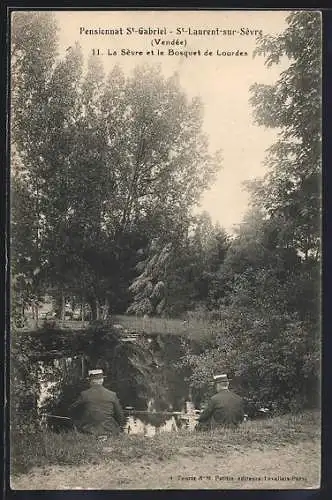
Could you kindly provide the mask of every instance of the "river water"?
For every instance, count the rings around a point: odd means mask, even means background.
[[[196,409],[190,401],[186,402],[185,407],[182,412],[175,412],[166,419],[158,426],[144,421],[157,414],[153,410],[153,401],[148,401],[146,412],[143,412],[146,418],[141,418],[136,414],[134,409],[130,410],[124,428],[124,432],[128,434],[141,434],[151,437],[159,433],[170,432],[176,432],[181,429],[192,431],[195,429],[197,422]],[[80,356],[72,358],[54,359],[51,365],[39,361],[40,393],[38,400],[38,408],[42,416],[45,403],[49,400],[55,398],[60,394],[59,373],[66,371],[83,371],[82,360]],[[54,376],[51,375],[54,368]]]

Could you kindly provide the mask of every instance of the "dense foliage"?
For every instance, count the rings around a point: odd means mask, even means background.
[[[193,383],[200,387],[216,369],[227,370],[240,379],[245,392],[266,401],[275,399],[284,409],[319,404],[320,344],[320,227],[321,204],[320,183],[321,159],[321,18],[318,12],[295,12],[288,16],[288,28],[277,37],[263,36],[258,39],[257,53],[265,56],[267,66],[278,63],[282,57],[289,57],[289,66],[281,74],[275,85],[254,84],[251,90],[251,101],[257,123],[262,126],[277,128],[279,132],[277,141],[269,150],[266,161],[267,172],[265,177],[249,184],[252,206],[231,245],[218,274],[220,284],[227,287],[219,305],[220,331],[216,338],[216,347],[200,355],[189,353],[185,361],[194,367]]]
[[[37,364],[31,363],[31,351],[28,341],[17,334],[12,327],[11,338],[10,380],[11,384],[10,403],[10,424],[11,438],[20,440],[23,434],[34,433],[38,427],[37,402],[39,394],[39,368]]]
[[[107,303],[113,312],[123,312],[130,304],[130,284],[135,276],[140,253],[147,250],[155,238],[171,242],[175,249],[187,231],[192,209],[220,166],[220,154],[210,155],[206,138],[202,132],[203,109],[199,99],[189,100],[181,88],[176,74],[164,79],[160,69],[148,66],[139,66],[128,76],[116,65],[106,77],[99,59],[91,57],[84,72],[81,48],[77,44],[67,50],[65,57],[57,59],[54,20],[49,13],[16,13],[13,19],[12,68],[12,147],[13,151],[12,174],[12,256],[13,271],[30,282],[30,288],[17,286],[17,292],[25,305],[50,288],[53,295],[76,296],[91,306],[93,318],[98,318],[98,308]]]

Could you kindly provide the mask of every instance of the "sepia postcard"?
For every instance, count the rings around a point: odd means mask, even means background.
[[[321,269],[321,141],[322,15],[318,10],[68,10],[11,10],[10,15],[10,295],[10,482],[12,490],[54,490],[319,489],[321,478],[321,331],[320,323]]]

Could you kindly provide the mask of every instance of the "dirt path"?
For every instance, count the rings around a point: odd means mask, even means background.
[[[169,460],[153,463],[146,460],[140,460],[131,465],[122,463],[116,460],[103,464],[84,466],[57,466],[41,469],[35,469],[28,474],[12,478],[11,485],[12,489],[48,490],[85,489],[105,490],[120,489],[275,489],[288,489],[319,488],[320,462],[319,443],[305,440],[303,443],[270,448],[266,445],[244,450],[231,450],[227,455],[209,454],[202,457],[194,457],[190,449],[181,448],[181,455]],[[104,453],[110,455],[111,449],[105,448]]]

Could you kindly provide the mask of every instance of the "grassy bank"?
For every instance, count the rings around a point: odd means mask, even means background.
[[[178,319],[173,319],[154,317],[147,317],[149,318],[122,315],[124,316],[116,316],[113,318],[115,323],[118,323],[130,332],[143,333],[149,335],[171,335],[187,337],[194,339],[205,337],[211,338],[215,328],[215,325],[203,320],[192,319],[185,321]]]
[[[112,316],[112,322],[115,324],[120,324],[123,328],[129,332],[134,332],[139,334],[154,335],[171,335],[195,338],[199,338],[209,336],[214,332],[215,326],[208,321],[196,319],[192,319],[185,321],[178,319],[174,319],[154,317],[139,317],[127,315]],[[69,334],[90,329],[91,325],[88,321],[82,322],[78,320],[57,320],[53,330]],[[40,320],[37,325],[35,321],[27,321],[25,326],[17,330],[21,333],[40,333],[44,328],[44,320]]]
[[[235,449],[245,449],[253,445],[265,447],[279,447],[300,442],[306,440],[318,440],[320,436],[320,412],[308,412],[297,415],[289,415],[262,421],[246,422],[236,429],[221,429],[213,432],[195,433],[184,432],[164,433],[151,437],[144,437],[140,435],[123,435],[118,438],[110,439],[106,442],[99,442],[92,437],[74,433],[56,434],[49,432],[45,432],[32,435],[24,435],[18,439],[12,438],[11,451],[11,474],[18,474],[26,472],[32,467],[40,467],[52,465],[77,465],[107,463],[115,458],[125,464],[129,464],[143,458],[155,462],[166,461],[172,457],[181,455],[200,456],[215,452],[226,454]]]

